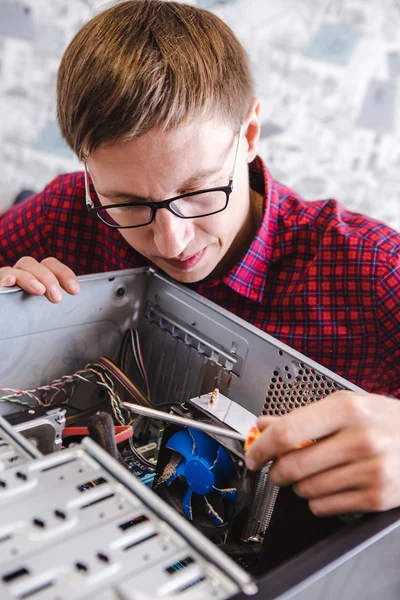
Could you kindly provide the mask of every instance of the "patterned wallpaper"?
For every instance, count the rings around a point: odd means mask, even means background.
[[[348,208],[371,215],[400,230],[400,128],[399,117],[400,53],[400,0],[197,0],[197,4],[213,10],[232,27],[250,54],[255,76],[257,92],[262,101],[262,133],[261,154],[275,177],[294,188],[309,199],[336,197]],[[63,51],[76,30],[102,6],[111,4],[101,0],[0,0],[0,209],[6,208],[22,188],[39,190],[56,174],[79,168],[79,164],[60,138],[55,120],[55,89],[57,68]]]

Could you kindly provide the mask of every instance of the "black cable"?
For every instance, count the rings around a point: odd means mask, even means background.
[[[88,429],[90,437],[111,456],[120,462],[122,461],[115,439],[115,434],[114,423],[111,415],[106,412],[99,412],[91,417],[88,422]]]

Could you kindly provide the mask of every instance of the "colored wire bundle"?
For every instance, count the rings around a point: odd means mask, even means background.
[[[71,374],[62,377],[51,382],[50,384],[27,390],[23,390],[7,388],[0,388],[0,392],[4,392],[6,394],[0,398],[1,402],[12,402],[24,405],[29,407],[33,404],[28,402],[23,397],[27,397],[35,403],[43,407],[48,407],[54,404],[59,394],[65,395],[59,404],[66,404],[72,395],[79,380],[89,383],[93,383],[105,388],[109,396],[114,414],[118,422],[125,426],[126,422],[121,407],[121,400],[115,389],[113,380],[108,373],[97,367],[97,363],[91,363],[83,369]]]
[[[0,402],[11,402],[30,407],[37,405],[44,407],[53,406],[58,399],[60,404],[67,404],[74,393],[77,384],[81,381],[98,385],[105,389],[109,397],[115,419],[124,429],[115,428],[116,443],[120,443],[128,439],[133,455],[148,467],[154,468],[153,464],[140,454],[133,442],[132,437],[138,424],[147,421],[139,418],[132,422],[130,414],[124,408],[119,394],[115,387],[116,383],[120,384],[128,393],[135,403],[151,407],[149,385],[137,331],[129,330],[126,334],[121,352],[121,362],[127,369],[128,355],[128,350],[131,350],[133,361],[136,366],[146,392],[142,391],[115,363],[106,357],[102,357],[86,365],[85,368],[68,375],[63,376],[46,385],[26,390],[6,388],[0,388],[0,394],[5,393],[0,398]],[[75,434],[87,435],[87,428],[66,428],[65,432],[66,436]]]
[[[137,385],[130,380],[111,360],[105,357],[102,357],[94,362],[92,365],[103,370],[121,384],[132,397],[136,403],[144,405],[151,406],[151,404],[146,395],[139,389]]]
[[[147,399],[151,402],[149,384],[146,369],[144,363],[141,347],[139,335],[136,330],[130,329],[126,334],[122,344],[120,362],[122,370],[127,373],[131,374],[132,366],[136,366],[137,373],[141,378]],[[136,381],[136,376],[130,377]]]

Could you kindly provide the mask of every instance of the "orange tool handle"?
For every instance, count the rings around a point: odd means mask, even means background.
[[[247,438],[244,444],[244,450],[247,451],[248,449],[255,440],[260,436],[262,432],[259,430],[257,426],[252,426],[249,431]],[[307,440],[295,446],[292,450],[295,450],[303,448],[308,446],[314,443],[314,441],[312,440]]]

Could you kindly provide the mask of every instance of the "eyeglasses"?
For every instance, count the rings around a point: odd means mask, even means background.
[[[91,196],[91,191],[89,186],[87,166],[84,162],[85,184],[85,199],[88,212],[96,215],[103,223],[112,228],[120,229],[141,227],[150,224],[154,219],[157,210],[166,209],[178,217],[184,219],[194,219],[209,216],[223,211],[227,208],[230,195],[233,190],[234,179],[243,129],[243,124],[239,132],[235,155],[233,170],[227,186],[205,189],[178,196],[159,202],[130,202],[96,206],[97,198],[93,200]]]

